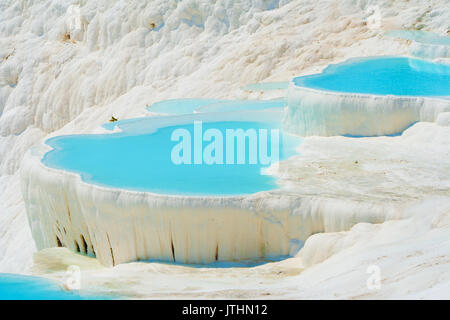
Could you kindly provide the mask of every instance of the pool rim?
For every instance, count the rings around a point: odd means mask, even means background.
[[[47,166],[43,161],[46,154],[55,149],[46,143],[49,140],[60,137],[67,136],[85,136],[124,133],[124,131],[117,132],[117,126],[121,124],[118,121],[114,127],[106,132],[98,133],[90,133],[79,134],[73,133],[69,134],[55,135],[43,138],[40,143],[30,149],[27,154],[33,158],[37,158],[41,170],[48,170],[54,174],[71,176],[71,178],[75,178],[76,182],[86,186],[93,187],[104,192],[111,192],[119,191],[122,193],[145,196],[149,196],[155,199],[186,199],[199,200],[204,198],[219,200],[241,200],[261,194],[282,190],[283,186],[277,182],[282,178],[274,174],[270,174],[275,180],[277,187],[270,190],[263,190],[251,193],[228,195],[230,194],[216,195],[201,194],[197,195],[160,193],[150,191],[136,190],[115,187],[104,184],[94,183],[84,181],[80,173],[72,171]],[[234,121],[236,122],[243,121],[239,116],[250,114],[250,115],[267,113],[267,120],[253,118],[244,121],[248,121],[266,123],[270,122],[282,124],[283,111],[271,109],[233,112],[232,117],[236,117],[236,120],[213,119],[205,122],[211,122]],[[124,120],[147,120],[157,122],[158,119],[170,119],[185,121],[189,124],[190,118],[194,119],[199,116],[206,118],[216,113],[201,113],[195,114],[155,117],[151,116],[128,119]],[[151,129],[149,132],[154,132],[157,130],[172,125],[162,125]],[[278,114],[279,119],[270,119],[270,114]],[[278,162],[279,163],[299,155],[297,154]],[[298,136],[294,134],[286,131],[285,134]],[[226,112],[222,114],[232,115]],[[269,166],[266,170],[270,170]],[[183,122],[178,124],[185,124]]]

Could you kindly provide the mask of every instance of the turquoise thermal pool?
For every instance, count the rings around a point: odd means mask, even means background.
[[[248,110],[263,110],[273,108],[283,108],[286,104],[284,99],[276,99],[274,100],[251,100],[233,101],[229,101],[218,103],[211,104],[201,107],[196,110],[197,113],[220,112],[228,112]]]
[[[417,30],[394,30],[388,32],[387,35],[393,37],[401,38],[426,44],[437,45],[450,45],[450,36],[446,36],[437,34],[432,32],[428,32]]]
[[[306,76],[294,78],[293,83],[298,86],[321,90],[351,93],[358,93],[382,95],[417,96],[450,96],[450,65],[429,62],[424,60],[401,57],[380,57],[378,58],[352,59],[343,63],[329,66],[322,73]]]
[[[183,115],[195,113],[220,112],[238,111],[247,110],[262,110],[270,108],[281,108],[285,106],[285,102],[284,99],[267,100],[230,100],[208,99],[175,99],[173,100],[167,100],[158,102],[147,107],[147,110],[156,113],[167,115]]]
[[[259,83],[249,84],[243,87],[242,89],[248,91],[269,91],[280,90],[284,90],[288,89],[289,83],[290,82],[262,82],[264,83]]]
[[[155,103],[147,107],[147,110],[151,112],[170,115],[176,115],[189,114],[194,113],[195,110],[203,106],[222,102],[226,102],[228,100],[212,99],[175,99],[171,100],[166,100]]]
[[[276,180],[273,176],[264,174],[264,169],[268,167],[260,158],[261,143],[267,143],[266,155],[271,156],[272,148],[273,129],[279,130],[277,125],[259,122],[224,121],[222,122],[205,122],[201,124],[202,133],[194,132],[194,123],[164,127],[150,133],[131,133],[126,130],[120,133],[88,135],[73,135],[50,138],[45,143],[54,149],[45,154],[42,161],[48,167],[79,173],[84,181],[104,186],[173,195],[233,195],[248,194],[277,188]],[[235,138],[234,148],[228,149],[227,130],[236,130],[238,129],[259,131],[266,128],[267,136],[258,135],[258,160],[253,164],[249,162],[250,156],[251,144],[246,137],[244,149],[238,149],[239,144]],[[178,128],[190,134],[190,147],[174,154],[185,156],[189,152],[191,164],[182,163],[178,164],[173,161],[174,148],[185,139],[171,140],[172,135]],[[300,138],[279,132],[279,149],[279,160],[285,159],[295,154],[296,146],[301,142]],[[206,160],[202,159],[202,164],[196,164],[195,156],[208,154],[206,150],[214,142],[217,147],[210,155],[223,159],[223,164],[206,164]],[[208,141],[203,141],[199,149],[195,141],[199,141],[209,129],[214,129],[222,135],[223,139],[212,138]],[[237,165],[239,152],[245,149],[245,162]],[[231,158],[227,159],[230,150],[233,150]],[[218,152],[222,150],[222,158]],[[221,140],[221,147],[217,140]],[[230,162],[232,157],[234,164]]]
[[[60,286],[49,280],[43,278],[13,274],[0,274],[0,300],[79,300],[83,298],[75,293],[63,290]]]

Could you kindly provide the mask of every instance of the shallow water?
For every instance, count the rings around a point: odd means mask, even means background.
[[[289,87],[289,82],[262,82],[264,83],[259,83],[249,84],[243,87],[242,89],[248,91],[268,91],[281,90],[285,90]]]
[[[84,298],[77,293],[66,291],[53,282],[44,278],[11,274],[0,274],[0,300],[79,300]]]
[[[147,107],[147,110],[151,112],[163,114],[174,115],[191,114],[197,109],[203,106],[223,102],[227,100],[213,99],[174,99],[172,100],[166,100],[155,103]]]
[[[265,265],[265,264],[277,262],[290,258],[292,256],[284,255],[279,256],[265,257],[261,258],[251,259],[242,259],[238,261],[215,261],[210,263],[204,264],[187,264],[176,262],[170,262],[159,260],[144,260],[139,262],[146,263],[157,263],[171,265],[184,266],[192,268],[201,268],[199,269],[208,268],[224,269],[231,268],[250,268]]]
[[[285,106],[285,102],[284,99],[267,100],[230,100],[208,99],[177,99],[175,100],[167,100],[158,102],[148,107],[147,110],[156,113],[167,115],[180,115],[191,114],[195,112],[203,113],[210,112],[223,112],[249,110],[262,110],[270,108],[280,108]]]
[[[450,36],[446,36],[437,34],[436,33],[417,30],[394,30],[393,31],[389,31],[386,35],[393,37],[401,38],[427,44],[438,45],[450,45]]]
[[[235,164],[226,164],[226,129],[268,129],[279,129],[275,125],[258,122],[247,122],[229,121],[227,122],[204,122],[202,128],[204,134],[207,129],[218,129],[223,136],[223,154],[224,164],[193,164],[177,164],[173,162],[172,154],[173,148],[180,142],[171,140],[172,133],[177,129],[185,129],[191,136],[191,155],[190,160],[194,158],[194,124],[173,126],[162,128],[153,133],[141,134],[129,134],[125,132],[113,134],[61,136],[49,139],[45,142],[55,149],[45,154],[42,161],[47,166],[79,173],[84,181],[101,185],[127,189],[167,194],[188,195],[229,195],[248,194],[277,188],[276,180],[273,176],[262,174],[262,170],[268,166],[259,161],[255,164],[249,164],[249,144],[247,138],[245,145],[245,156],[246,162],[242,164],[236,164],[238,143],[234,143],[234,156]],[[295,154],[295,148],[301,142],[300,138],[280,133],[280,159],[285,159]],[[271,146],[270,131],[268,131],[267,148],[270,155]],[[212,142],[203,142],[203,150]]]
[[[419,96],[450,96],[450,65],[441,64],[430,62],[424,60],[401,57],[384,57],[380,58],[353,59],[343,63],[329,66],[320,74],[294,78],[294,84],[298,86],[307,87],[315,89],[353,93],[360,93],[384,95]]]
[[[196,109],[196,112],[200,113],[215,112],[228,112],[248,110],[263,110],[273,108],[283,108],[286,104],[284,99],[277,99],[275,100],[249,100],[233,101],[229,101],[218,103],[210,104]]]

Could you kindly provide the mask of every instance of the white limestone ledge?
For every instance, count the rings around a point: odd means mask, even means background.
[[[291,82],[288,90],[287,101],[287,109],[283,123],[286,131],[303,136],[335,136],[339,135],[362,136],[371,136],[390,135],[399,133],[415,122],[423,121],[434,122],[440,113],[450,111],[450,97],[439,98],[365,94],[347,93],[319,90],[298,86]]]

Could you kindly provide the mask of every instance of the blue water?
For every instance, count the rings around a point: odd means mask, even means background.
[[[238,261],[215,261],[210,263],[204,264],[186,264],[178,262],[173,262],[162,260],[145,260],[145,262],[150,263],[158,263],[162,264],[184,266],[192,268],[219,268],[223,269],[228,268],[249,268],[264,265],[269,263],[278,262],[292,257],[288,255],[279,255],[277,256],[273,256],[251,259],[242,259]]]
[[[250,110],[261,110],[273,108],[283,108],[286,104],[284,99],[278,99],[274,100],[252,100],[230,101],[224,102],[206,105],[197,109],[196,112],[202,113],[215,112],[228,112]]]
[[[147,107],[147,110],[156,113],[171,115],[180,115],[191,114],[195,112],[199,112],[203,113],[210,112],[225,112],[230,111],[253,110],[261,110],[271,108],[280,108],[285,106],[285,103],[283,99],[271,100],[239,100],[235,101],[215,99],[177,99],[173,100],[169,100],[161,101]]]
[[[450,36],[441,35],[431,32],[422,31],[418,30],[394,30],[388,32],[387,35],[389,36],[401,38],[418,42],[427,44],[442,45],[450,45]]]
[[[323,90],[335,91],[353,93],[360,93],[384,95],[419,96],[450,96],[450,65],[441,64],[430,62],[424,60],[401,57],[378,57],[380,58],[352,59],[343,63],[329,66],[320,74],[294,78],[294,83],[299,86]]]
[[[66,291],[55,283],[49,280],[43,278],[11,274],[0,274],[0,300],[79,300],[84,298],[73,292]]]
[[[187,129],[192,137],[191,155],[193,160],[194,154],[194,143],[193,124],[189,124],[162,128],[152,133],[133,134],[127,131],[120,133],[96,135],[82,135],[62,136],[49,139],[45,142],[55,149],[45,154],[42,160],[44,164],[50,167],[79,173],[84,181],[101,185],[127,189],[167,194],[200,195],[227,195],[248,194],[277,188],[276,179],[271,176],[261,174],[261,169],[267,167],[259,162],[255,164],[248,164],[249,142],[245,143],[246,164],[215,164],[211,165],[187,164],[176,165],[171,158],[172,148],[180,142],[171,141],[171,134],[176,129]],[[274,129],[274,125],[255,122],[203,122],[203,132],[210,128],[218,129],[224,137],[223,145],[225,149],[226,141],[225,129]],[[284,159],[294,155],[296,146],[302,141],[298,138],[290,135],[281,134],[280,159]],[[210,142],[203,142],[204,149]],[[270,153],[270,134],[268,140]],[[235,142],[235,160],[237,145]],[[225,163],[225,150],[223,159]]]
[[[157,113],[172,115],[192,114],[198,108],[203,106],[216,103],[224,102],[227,100],[211,99],[176,99],[172,100],[167,100],[158,102],[151,105],[147,107],[147,110],[152,112]]]
[[[259,83],[249,84],[245,86],[241,89],[251,91],[268,91],[281,90],[285,90],[289,87],[289,82],[262,82],[264,83]]]

